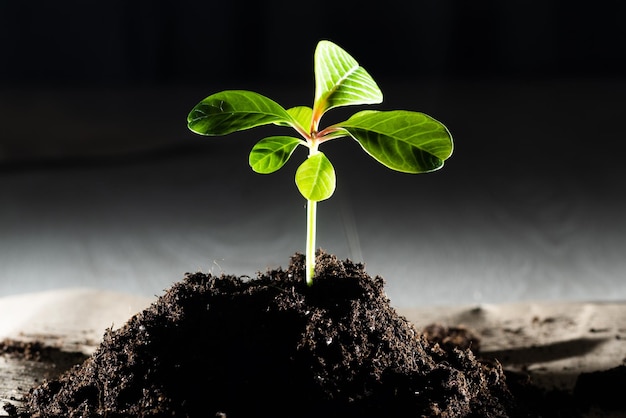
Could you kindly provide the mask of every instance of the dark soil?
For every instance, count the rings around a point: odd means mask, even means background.
[[[368,277],[363,266],[322,253],[318,257],[316,282],[311,288],[304,285],[304,258],[296,254],[287,270],[270,271],[254,279],[196,273],[175,284],[149,308],[131,318],[121,329],[107,332],[97,351],[85,361],[59,377],[31,390],[23,416],[76,418],[161,417],[513,417],[538,416],[544,412],[545,394],[537,392],[524,377],[505,373],[497,361],[476,358],[479,340],[467,330],[430,327],[422,333],[392,308],[384,292],[384,279]],[[554,416],[572,416],[553,408]]]
[[[21,341],[10,339],[7,339],[0,341],[0,355],[18,358],[26,360],[41,361],[47,361],[53,358],[53,353],[57,352],[58,350],[52,347],[46,345],[38,341]]]
[[[19,404],[23,401],[22,396],[31,386],[40,384],[42,380],[55,378],[73,366],[86,360],[89,357],[82,353],[64,351],[60,347],[54,346],[37,341],[27,341],[11,339],[0,340],[0,388],[3,396],[7,396],[12,403],[4,402],[3,409],[11,416],[20,416],[19,411],[15,403]],[[12,365],[7,368],[7,364]]]

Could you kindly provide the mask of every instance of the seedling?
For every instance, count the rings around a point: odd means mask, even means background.
[[[345,121],[320,129],[320,120],[327,111],[340,106],[378,104],[383,100],[381,91],[371,76],[346,51],[329,41],[319,41],[314,56],[315,92],[313,107],[300,106],[286,109],[267,97],[251,91],[237,90],[222,91],[206,98],[193,108],[188,117],[188,126],[195,133],[210,136],[225,135],[259,126],[271,124],[294,128],[301,138],[289,136],[273,136],[262,139],[253,147],[249,155],[249,164],[255,172],[263,174],[273,173],[282,167],[289,159],[297,147],[301,145],[308,148],[308,158],[296,169],[295,180],[298,189],[307,202],[306,269],[306,283],[312,285],[315,272],[316,211],[318,202],[329,198],[333,195],[336,185],[336,177],[334,167],[318,146],[328,141],[344,137],[355,139],[369,155],[390,169],[407,173],[424,173],[440,169],[453,151],[452,137],[444,125],[431,117],[422,113],[402,110],[386,111],[365,110],[356,113]]]

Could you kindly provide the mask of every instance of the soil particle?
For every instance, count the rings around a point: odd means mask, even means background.
[[[82,353],[62,351],[58,346],[52,346],[37,340],[29,341],[14,339],[5,339],[0,342],[0,401],[3,410],[11,416],[20,416],[20,410],[18,406],[23,404],[23,396],[29,388],[47,378],[53,378],[75,365],[81,363],[88,357]]]
[[[38,341],[22,341],[11,339],[6,339],[1,341],[0,342],[0,355],[35,361],[49,360],[52,356],[51,354],[55,349]]]
[[[475,353],[480,352],[480,338],[475,333],[475,332],[463,326],[446,327],[439,324],[431,324],[422,329],[422,332],[427,340],[432,343],[437,343],[445,349],[449,351],[458,348],[462,350],[470,350]]]
[[[493,417],[526,416],[515,403],[507,386],[505,373],[497,361],[480,361],[467,346],[430,341],[392,308],[385,294],[383,278],[367,276],[361,264],[338,260],[333,256],[321,252],[318,256],[315,284],[309,288],[304,282],[304,257],[296,253],[287,269],[272,270],[253,279],[223,275],[218,277],[201,273],[188,274],[148,308],[134,316],[120,329],[107,331],[101,344],[92,356],[59,377],[31,390],[24,416],[76,418],[157,417],[425,417]]]

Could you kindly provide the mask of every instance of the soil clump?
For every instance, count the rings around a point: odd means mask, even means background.
[[[337,259],[331,255],[321,252],[318,256],[315,284],[309,287],[304,282],[304,257],[296,253],[287,269],[272,270],[253,278],[193,273],[176,283],[148,308],[134,316],[118,330],[108,330],[94,354],[62,375],[31,390],[21,416],[34,418],[201,417],[500,417],[535,416],[525,405],[538,405],[517,402],[507,382],[508,377],[497,360],[479,359],[472,350],[478,348],[478,338],[466,330],[431,327],[422,333],[392,308],[384,291],[384,279],[366,275],[363,265]],[[521,379],[514,378],[512,387],[528,399],[535,394]]]

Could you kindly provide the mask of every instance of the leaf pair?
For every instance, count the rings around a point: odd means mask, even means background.
[[[225,91],[209,96],[198,104],[188,116],[188,126],[194,132],[205,135],[223,135],[268,124],[291,127],[297,131],[302,138],[287,136],[274,136],[262,139],[251,149],[248,162],[254,171],[264,174],[272,173],[284,165],[300,144],[309,148],[309,156],[296,171],[295,181],[300,192],[308,201],[319,201],[329,198],[335,190],[336,179],[334,168],[328,159],[318,148],[320,144],[329,140],[347,136],[356,140],[367,153],[384,165],[394,170],[409,173],[422,173],[439,169],[452,152],[452,137],[444,125],[423,113],[407,111],[360,111],[345,121],[320,130],[319,123],[325,112],[338,106],[376,104],[382,102],[382,93],[370,75],[345,51],[329,41],[321,41],[315,50],[314,63],[316,87],[313,107],[299,106],[287,110],[270,99],[255,92],[238,90]]]

